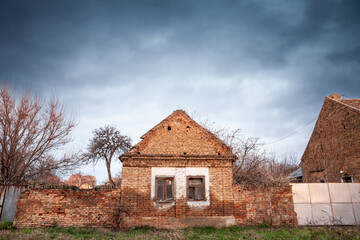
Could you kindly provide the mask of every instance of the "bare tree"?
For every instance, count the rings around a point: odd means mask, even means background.
[[[112,160],[127,151],[131,148],[131,141],[130,137],[121,134],[115,127],[111,126],[107,126],[99,128],[93,131],[93,137],[90,142],[87,148],[87,152],[83,153],[82,156],[83,162],[87,163],[91,162],[95,164],[100,160],[104,160],[106,164],[108,175],[109,183],[115,185],[112,179],[111,175],[111,171],[110,169]]]
[[[17,98],[15,91],[6,85],[0,85],[0,164],[1,184],[16,184],[38,178],[43,175],[52,174],[59,172],[66,171],[75,166],[76,162],[76,157],[72,154],[63,154],[59,156],[59,149],[71,141],[70,134],[72,130],[76,125],[73,119],[66,119],[64,110],[57,100],[52,100],[45,102],[39,98],[28,93]]]
[[[114,176],[113,180],[116,186],[120,186],[121,185],[122,175],[122,170],[120,170],[115,174],[115,178]]]
[[[275,154],[268,153],[264,148],[259,138],[246,137],[242,135],[240,129],[239,129],[233,131],[226,128],[220,128],[205,121],[200,124],[207,129],[220,139],[231,148],[233,154],[235,154],[237,158],[233,165],[233,178],[235,183],[251,186],[264,186],[279,185],[288,183],[289,181],[288,175],[299,167],[299,161],[292,155],[283,157],[282,159]]]
[[[274,155],[274,156],[270,158],[268,171],[270,172],[273,177],[274,181],[278,183],[286,183],[290,180],[289,177],[290,174],[299,168],[299,166],[300,162],[298,157],[293,154],[285,154],[285,155],[281,157]]]

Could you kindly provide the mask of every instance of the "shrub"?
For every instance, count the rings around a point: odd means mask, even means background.
[[[260,228],[271,228],[271,225],[267,224],[269,223],[264,222],[259,225],[257,226]]]
[[[0,230],[9,230],[13,229],[13,222],[8,222],[4,221],[0,223]]]

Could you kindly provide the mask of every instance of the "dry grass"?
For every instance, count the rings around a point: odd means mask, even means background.
[[[185,229],[169,230],[159,230],[148,227],[144,227],[134,228],[128,231],[115,231],[107,229],[68,228],[59,228],[23,229],[0,230],[0,240],[6,239],[27,240],[43,239],[45,240],[52,239],[63,240],[86,239],[106,239],[110,240],[121,239],[141,240],[160,239],[173,240],[194,239],[285,239],[294,239],[298,240],[303,239],[332,239],[345,240],[360,239],[360,227],[344,228],[340,227],[316,228],[292,228],[250,227],[240,227],[235,226],[227,228],[202,227]]]

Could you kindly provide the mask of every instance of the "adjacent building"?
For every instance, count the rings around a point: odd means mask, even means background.
[[[96,180],[95,176],[87,175],[76,174],[72,174],[67,181],[64,182],[65,184],[71,186],[75,186],[79,188],[80,189],[91,189],[95,187],[97,183],[96,184]]]
[[[304,182],[360,182],[360,99],[341,99],[340,95],[332,95],[325,98],[324,102],[312,134],[301,160],[301,164]]]

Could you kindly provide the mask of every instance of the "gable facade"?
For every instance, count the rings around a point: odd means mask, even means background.
[[[310,139],[305,151],[302,157],[301,162],[304,182],[360,182],[360,99],[340,99],[340,95],[332,95],[325,98],[324,103]]]
[[[213,222],[220,225],[228,225],[235,224],[232,182],[232,164],[235,158],[228,146],[194,121],[183,111],[177,110],[145,134],[140,142],[128,152],[121,157],[123,163],[122,198],[123,205],[128,205],[129,215],[123,218],[123,225],[127,227],[133,225],[153,225],[157,222],[165,225],[182,227],[196,224]]]

